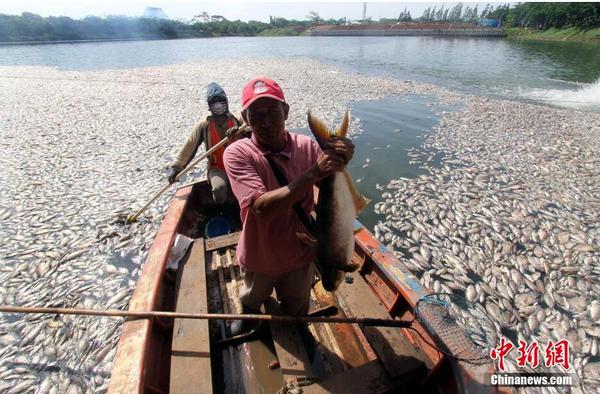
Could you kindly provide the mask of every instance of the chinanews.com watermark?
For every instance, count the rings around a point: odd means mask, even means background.
[[[549,387],[572,386],[577,380],[572,374],[558,373],[496,373],[494,374],[488,374],[485,378],[485,384],[493,386],[522,387]]]
[[[533,341],[529,343],[519,339],[519,345],[515,346],[512,342],[505,337],[501,337],[498,346],[490,350],[490,358],[496,362],[496,372],[485,375],[485,384],[493,386],[518,387],[561,387],[577,385],[579,381],[575,373],[568,373],[571,369],[569,354],[569,340],[563,339],[555,342],[551,340],[544,344]],[[516,364],[519,368],[527,371],[515,371],[513,367],[510,372],[507,365],[509,361],[505,360],[513,350],[517,350]],[[548,368],[557,368],[558,372],[548,372]],[[535,372],[535,369],[546,367],[543,372]]]

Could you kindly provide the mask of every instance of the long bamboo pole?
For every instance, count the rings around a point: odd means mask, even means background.
[[[227,130],[227,135],[232,134],[224,138],[199,157],[193,161],[175,177],[175,182],[176,182],[194,168],[199,162],[203,160],[215,151],[224,145],[237,135],[246,131],[249,126],[243,124],[240,128],[236,127]],[[128,216],[126,220],[126,224],[136,221],[140,214],[143,212],[168,189],[173,185],[170,183],[165,184],[159,191],[155,193],[145,205],[133,214]]]
[[[410,327],[413,321],[369,318],[345,317],[289,316],[281,315],[245,314],[184,313],[159,311],[138,311],[106,310],[98,310],[74,308],[40,307],[32,307],[0,306],[0,312],[7,313],[32,314],[60,314],[113,317],[146,318],[172,318],[195,319],[218,320],[251,320],[274,321],[288,323],[339,323],[360,324],[366,326],[397,327]]]

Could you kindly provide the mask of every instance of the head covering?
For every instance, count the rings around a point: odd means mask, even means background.
[[[284,93],[278,83],[266,77],[259,77],[251,80],[242,90],[242,110],[246,110],[253,102],[262,97],[268,97],[284,103],[285,101]]]
[[[207,102],[209,102],[216,97],[222,97],[227,103],[227,98],[226,94],[224,90],[221,86],[216,83],[212,82],[214,83],[210,83],[207,87],[207,92],[206,94]]]

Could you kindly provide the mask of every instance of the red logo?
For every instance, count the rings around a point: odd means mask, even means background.
[[[570,368],[569,359],[569,341],[564,339],[555,343],[550,339],[544,353],[544,365],[547,367],[553,367],[559,365],[563,366],[566,371]],[[540,347],[536,341],[532,341],[529,345],[526,341],[519,340],[519,346],[517,350],[519,354],[516,360],[519,367],[524,367],[528,365],[534,369],[538,367],[540,363]],[[490,357],[494,360],[498,360],[498,367],[501,372],[507,371],[504,360],[515,347],[513,343],[504,337],[500,337],[500,343],[496,348],[492,348],[490,352]]]
[[[536,368],[539,364],[539,348],[538,344],[535,340],[528,346],[526,342],[520,340],[518,349],[519,355],[517,358],[517,363],[520,367],[524,367],[528,363],[532,368]]]
[[[258,94],[263,93],[267,91],[267,88],[264,82],[262,81],[257,81],[254,85],[254,94]]]
[[[510,351],[514,348],[514,344],[509,340],[508,341],[505,337],[501,337],[500,344],[497,348],[492,348],[490,355],[493,360],[498,359],[498,365],[501,372],[506,370],[504,362],[504,357],[507,356]]]
[[[548,367],[558,365],[562,365],[567,371],[569,368],[569,344],[568,340],[564,339],[554,343],[550,339],[546,348],[545,365]]]

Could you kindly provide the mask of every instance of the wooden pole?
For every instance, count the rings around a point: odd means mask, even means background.
[[[199,314],[158,311],[134,311],[110,310],[99,310],[72,308],[42,307],[30,307],[0,306],[0,312],[7,313],[34,314],[62,314],[92,316],[117,317],[140,318],[172,318],[195,319],[220,320],[251,320],[274,321],[289,323],[337,323],[360,324],[366,326],[401,327],[411,327],[412,321],[385,319],[342,317],[290,316],[280,315],[246,314],[225,314],[203,313]]]
[[[175,182],[176,182],[194,168],[199,162],[203,160],[215,151],[227,143],[232,138],[248,129],[248,125],[243,125],[238,128],[237,126],[228,130],[227,132],[228,136],[231,132],[231,135],[224,138],[199,157],[193,161],[176,176]],[[127,217],[126,224],[136,221],[140,214],[143,212],[168,189],[173,185],[169,182],[158,191],[155,193],[147,203],[135,213]]]

